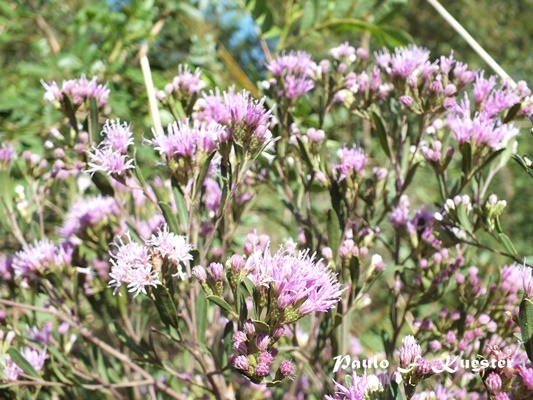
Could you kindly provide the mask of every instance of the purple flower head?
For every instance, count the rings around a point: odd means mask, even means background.
[[[60,90],[56,82],[51,82],[47,85],[44,81],[40,81],[46,90],[44,97],[46,100],[52,103],[57,102],[63,102],[65,95],[69,97],[74,107],[77,108],[84,102],[95,98],[98,107],[102,108],[106,105],[110,91],[107,87],[107,85],[98,85],[95,76],[89,81],[84,74],[81,78],[72,80],[63,81],[62,87]]]
[[[291,361],[287,360],[284,360],[280,365],[279,369],[282,375],[284,376],[288,376],[292,373],[293,369],[293,365]]]
[[[167,259],[176,266],[178,271],[172,276],[178,276],[182,279],[185,279],[186,275],[182,268],[182,264],[185,264],[193,259],[193,256],[189,253],[192,251],[192,247],[188,242],[187,237],[178,235],[170,231],[168,225],[164,224],[155,235],[152,235],[150,239],[145,241],[146,246],[151,247],[152,255]]]
[[[252,147],[256,148],[262,146],[271,136],[269,129],[271,118],[271,111],[265,109],[264,104],[265,98],[258,101],[250,97],[250,93],[244,90],[235,94],[231,92],[224,93],[224,103],[229,115],[228,125],[230,129],[233,140],[238,144],[246,148]]]
[[[520,366],[519,369],[519,374],[522,379],[523,386],[527,388],[529,391],[533,391],[533,370],[532,368],[528,368],[524,366]]]
[[[207,280],[207,276],[205,268],[202,266],[198,265],[194,267],[193,266],[192,273],[201,283],[205,283]]]
[[[499,89],[491,91],[485,102],[484,106],[483,111],[488,117],[492,117],[504,110],[511,107],[516,104],[520,103],[520,99],[516,93],[508,89]]]
[[[26,347],[22,352],[23,357],[32,365],[34,369],[38,371],[42,369],[44,365],[45,360],[49,358],[47,354],[46,349],[39,351],[30,347]]]
[[[220,263],[214,263],[214,262],[210,264],[208,268],[208,272],[215,282],[221,282],[223,278],[224,274],[224,266]]]
[[[111,261],[112,265],[109,275],[111,279],[108,286],[114,288],[113,294],[117,293],[123,284],[127,284],[128,292],[135,292],[135,297],[141,292],[147,295],[146,287],[151,286],[155,287],[160,284],[159,275],[158,271],[153,270],[149,249],[144,245],[131,241],[128,235],[128,242],[125,244],[121,238],[117,238],[114,243],[115,247],[117,248],[115,253],[111,253],[112,259]]]
[[[178,75],[174,77],[172,84],[166,86],[166,91],[168,95],[177,94],[179,98],[187,98],[200,91],[205,88],[206,83],[200,79],[201,72],[198,67],[193,74],[187,65],[181,65],[181,63],[178,67]]]
[[[499,394],[502,388],[502,381],[499,375],[495,372],[491,372],[487,377],[485,380],[485,384],[490,394],[495,395]]]
[[[258,358],[258,362],[261,363],[265,364],[268,366],[272,363],[273,359],[273,357],[271,353],[267,352],[262,352]]]
[[[368,390],[367,377],[366,375],[358,376],[354,373],[351,380],[351,383],[344,386],[334,380],[335,386],[336,391],[334,395],[326,395],[325,398],[327,400],[365,400],[365,392]]]
[[[496,76],[492,76],[488,79],[484,79],[484,71],[480,71],[482,72],[477,73],[475,82],[473,86],[473,91],[474,97],[477,103],[483,102],[488,96],[494,87],[496,83]]]
[[[291,75],[286,77],[285,81],[284,90],[284,94],[289,100],[300,98],[305,94],[313,89],[315,85],[311,80],[304,78],[299,78]]]
[[[314,74],[315,64],[309,54],[303,51],[291,51],[287,54],[285,51],[267,64],[267,69],[272,72],[274,76],[278,78],[290,75],[297,77],[304,77],[313,78]]]
[[[351,149],[345,146],[336,153],[340,159],[338,163],[333,164],[333,173],[339,183],[340,182],[350,177],[354,177],[360,174],[366,163],[367,157],[363,150],[355,145]]]
[[[215,123],[207,124],[194,120],[192,128],[188,122],[183,122],[179,121],[169,125],[167,131],[168,135],[156,135],[151,142],[158,151],[168,159],[179,158],[193,159],[197,153],[211,153],[216,147],[216,141],[223,127]]]
[[[403,368],[407,368],[418,359],[416,358],[421,355],[421,349],[419,344],[418,346],[416,339],[411,335],[407,335],[402,341],[402,345],[399,350],[400,366]]]
[[[224,103],[224,98],[220,93],[218,87],[215,92],[210,91],[209,94],[203,93],[203,97],[196,102],[197,110],[193,116],[197,120],[209,123],[214,122],[223,125],[228,125],[230,118],[229,112]],[[233,89],[230,87],[230,93],[233,93]]]
[[[470,115],[469,104],[466,97],[448,118],[448,123],[453,133],[454,138],[462,145],[467,142],[470,142],[477,146],[482,145],[496,150],[505,147],[510,139],[518,135],[519,131],[512,123],[503,124],[499,118],[493,118],[491,113],[488,113],[484,110],[475,113],[472,119]],[[489,104],[490,98],[486,102],[486,106]]]
[[[13,259],[13,268],[16,278],[21,277],[32,277],[43,271],[50,270],[57,266],[56,262],[58,261],[56,255],[58,248],[47,238],[28,246],[29,247],[16,253]]]
[[[84,234],[86,230],[99,224],[108,224],[109,218],[120,215],[120,209],[115,199],[111,197],[98,195],[77,199],[71,206],[65,218],[64,224],[59,228],[59,232],[63,237],[67,238],[71,236],[80,236]]]
[[[53,324],[51,321],[47,321],[43,326],[41,330],[38,329],[36,325],[30,328],[28,325],[28,333],[29,337],[33,340],[47,345],[50,341]]]
[[[111,175],[115,178],[124,178],[128,169],[134,169],[133,160],[126,155],[121,153],[109,147],[99,148],[93,147],[88,153],[89,159],[88,166],[91,167],[85,171],[91,175],[98,171],[100,171],[108,175]]]
[[[133,134],[130,129],[130,125],[125,122],[121,124],[119,119],[115,120],[107,120],[100,135],[104,136],[104,140],[99,147],[108,147],[124,155],[128,154],[128,147],[133,144]]]
[[[411,46],[400,48],[396,48],[394,54],[391,55],[387,50],[383,50],[382,53],[376,53],[376,59],[378,64],[385,72],[393,77],[399,77],[403,79],[407,79],[411,75],[415,76],[420,75],[427,75],[433,68],[429,61],[429,50],[421,47],[410,45]]]
[[[237,369],[238,369],[242,370],[246,372],[248,371],[250,366],[249,363],[247,356],[243,355],[240,355],[235,358],[233,362],[233,366]]]
[[[268,374],[269,370],[269,366],[263,363],[258,363],[255,369],[255,374],[260,377],[266,376]]]
[[[475,71],[468,70],[468,65],[458,61],[458,62],[455,63],[455,66],[453,71],[454,77],[461,85],[465,85],[471,82],[475,79],[476,75]]]
[[[3,143],[0,147],[0,168],[5,168],[10,162],[16,158],[16,153],[14,147],[11,143]]]
[[[309,257],[309,251],[300,251],[296,257],[280,247],[279,251],[273,255],[268,247],[264,252],[257,251],[249,256],[246,267],[250,272],[249,276],[259,292],[264,293],[271,287],[279,310],[284,311],[279,307],[296,309],[297,313],[289,319],[297,320],[302,316],[314,312],[325,312],[336,305],[342,292],[341,286],[333,272],[320,260],[315,262],[315,254]]]

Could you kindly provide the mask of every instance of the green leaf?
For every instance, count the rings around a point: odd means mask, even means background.
[[[217,305],[229,313],[233,313],[234,312],[230,305],[221,297],[216,295],[210,295],[206,297],[208,300]]]
[[[143,175],[141,170],[139,167],[137,160],[137,155],[136,151],[133,158],[134,162],[134,167],[133,171],[142,188],[145,188],[146,186],[146,182]]]
[[[241,284],[245,286],[249,295],[252,297],[255,289],[255,286],[253,282],[247,277],[246,277],[242,280]]]
[[[178,212],[177,215],[179,222],[184,230],[188,229],[188,212],[186,203],[182,193],[180,189],[176,187],[173,188],[173,193],[176,206]]]
[[[16,348],[10,347],[7,351],[13,362],[18,366],[28,375],[37,378],[41,379],[41,376],[34,368],[22,355]]]
[[[530,299],[524,298],[520,304],[519,309],[518,320],[525,349],[529,360],[533,362],[533,304]]]
[[[472,152],[472,148],[471,143],[468,142],[464,143],[461,149],[462,157],[462,165],[463,179],[465,180],[469,178],[470,177],[470,173],[472,170],[472,161],[473,156]]]
[[[270,329],[269,325],[262,321],[258,320],[252,320],[253,323],[256,331],[256,333],[261,333],[270,334]]]
[[[304,161],[308,164],[308,165],[311,169],[315,168],[311,157],[306,146],[303,142],[300,137],[296,137],[298,144],[299,149]]]
[[[374,122],[375,130],[381,145],[387,156],[387,157],[391,158],[391,153],[388,140],[388,134],[385,122],[378,109],[374,108],[371,112],[372,120]]]
[[[517,252],[509,237],[505,234],[503,233],[499,233],[497,237],[500,242],[504,247],[507,253],[511,254],[512,256],[516,256]]]
[[[327,216],[327,227],[328,241],[328,245],[331,249],[333,254],[333,260],[336,260],[342,234],[337,214],[334,209],[329,209]]]
[[[195,306],[196,314],[196,322],[197,328],[198,340],[203,343],[205,342],[205,335],[207,328],[207,316],[208,306],[207,299],[203,290],[201,290],[198,295],[196,299],[196,308]]]
[[[99,137],[100,137],[99,132],[100,128],[98,120],[98,106],[96,102],[96,98],[91,98],[89,107],[88,122],[89,137],[95,142],[98,143],[100,142]]]
[[[179,224],[176,216],[171,208],[167,203],[160,201],[158,204],[160,205],[163,215],[169,227],[170,231],[174,233],[179,235],[180,233]]]
[[[95,184],[102,194],[112,197],[114,197],[115,192],[114,189],[110,183],[109,180],[107,176],[99,172],[95,172],[92,176],[92,180],[94,184]]]
[[[464,206],[461,202],[461,204],[457,206],[456,211],[457,209],[457,217],[462,229],[463,229],[468,233],[472,233],[472,227],[471,222],[466,213],[466,206]]]
[[[391,400],[402,400],[406,399],[399,385],[395,380],[391,379],[391,381],[389,387],[389,394],[388,399]]]
[[[199,193],[201,193],[201,189],[209,168],[210,166],[211,161],[216,153],[216,151],[213,151],[207,158],[201,167],[201,169],[196,181],[196,193],[193,195],[198,196]]]
[[[174,328],[178,328],[179,319],[177,311],[174,303],[171,297],[167,288],[161,285],[159,285],[152,289],[155,298],[154,302],[163,323],[167,325],[173,326]]]

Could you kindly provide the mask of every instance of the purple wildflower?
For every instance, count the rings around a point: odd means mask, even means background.
[[[56,255],[58,248],[48,239],[44,239],[31,245],[26,249],[16,253],[13,259],[13,269],[16,277],[29,277],[43,271],[53,269],[57,264],[58,260]]]
[[[476,74],[476,80],[473,86],[473,91],[474,97],[477,103],[482,103],[488,96],[494,87],[496,83],[496,76],[492,76],[488,79],[484,79],[484,71],[479,72],[481,73]]]
[[[151,239],[145,241],[146,246],[151,246],[152,256],[153,257],[157,256],[163,259],[168,259],[173,265],[177,267],[177,272],[172,276],[178,276],[182,279],[186,279],[186,275],[181,266],[194,258],[190,253],[192,251],[192,247],[188,242],[186,236],[181,236],[169,231],[169,227],[166,224],[160,228],[156,235],[152,235]]]
[[[304,78],[300,78],[292,76],[287,76],[285,80],[284,89],[284,95],[290,100],[299,98],[314,88],[314,84],[311,80]]]
[[[314,75],[315,64],[309,54],[303,51],[298,51],[296,52],[292,51],[287,54],[285,51],[267,64],[267,69],[272,72],[275,77],[281,77],[289,75],[292,75],[296,77],[307,77],[312,78]]]
[[[239,355],[241,356],[237,356],[233,361],[233,364],[235,368],[245,371],[245,372],[248,371],[249,367],[250,367],[247,356],[243,355]]]
[[[40,331],[36,326],[30,328],[28,325],[28,333],[29,337],[33,340],[47,345],[50,341],[53,324],[51,321],[47,321],[43,326]]]
[[[115,253],[111,253],[112,259],[111,261],[112,265],[109,275],[111,279],[108,286],[114,288],[113,294],[117,293],[123,284],[127,284],[128,292],[135,292],[135,297],[141,292],[146,293],[146,287],[151,286],[155,287],[160,284],[159,275],[158,271],[154,271],[149,250],[146,246],[132,241],[128,235],[128,242],[124,243],[121,239],[117,239],[114,244],[117,249]]]
[[[46,350],[44,348],[40,351],[34,349],[30,347],[25,347],[21,353],[22,355],[36,371],[40,371],[43,367],[45,361],[48,357]],[[10,359],[8,359],[5,364],[4,369],[4,373],[6,376],[7,380],[12,381],[18,380],[19,376],[23,374],[24,372],[15,362]]]
[[[417,344],[416,339],[411,335],[407,335],[402,341],[402,345],[399,350],[400,366],[403,368],[408,368],[412,363],[416,362],[421,354],[421,350],[420,345]]]
[[[101,149],[93,147],[88,154],[90,160],[89,160],[88,164],[90,168],[85,171],[88,173],[93,174],[98,171],[99,171],[117,178],[121,178],[125,176],[127,169],[134,169],[133,159],[128,159],[128,156],[120,153],[108,147]]]
[[[294,256],[288,253],[281,247],[277,253],[272,255],[269,247],[264,252],[258,251],[252,254],[247,260],[246,269],[250,271],[249,277],[261,294],[266,294],[269,287],[273,290],[273,297],[275,304],[280,310],[291,308],[297,313],[291,316],[286,315],[287,320],[278,324],[293,322],[302,316],[315,312],[325,312],[336,305],[342,292],[341,287],[334,274],[321,260],[315,262],[315,254],[310,256],[308,251],[300,251],[298,255]]]
[[[217,138],[223,133],[223,127],[216,123],[202,123],[196,120],[191,128],[189,121],[179,121],[169,125],[167,129],[167,134],[155,134],[153,139],[150,142],[159,153],[165,156],[168,165],[171,172],[177,174],[177,177],[182,183],[187,184],[190,173],[196,168],[204,162],[208,154],[215,150]]]
[[[367,157],[363,150],[355,145],[350,149],[345,146],[337,152],[339,159],[341,160],[333,165],[333,173],[337,180],[340,182],[348,178],[353,177],[352,178],[360,174],[366,163]]]
[[[279,368],[282,375],[284,376],[288,376],[292,373],[293,369],[293,364],[288,360],[283,360]]]
[[[335,385],[336,393],[332,395],[326,395],[325,400],[365,400],[365,393],[368,388],[366,375],[358,376],[354,373],[350,384],[344,386],[334,380]]]
[[[450,118],[450,124],[454,137],[461,145],[469,141],[476,145],[483,145],[493,149],[499,149],[506,146],[510,139],[518,135],[518,129],[512,124],[504,124],[497,118],[491,118],[483,111],[476,113],[472,119],[468,116]]]
[[[84,234],[86,230],[100,223],[107,224],[110,218],[119,215],[120,209],[115,199],[111,197],[98,195],[84,198],[80,198],[73,203],[66,215],[64,224],[59,230],[60,235],[66,238],[73,236],[80,236]]]
[[[191,96],[196,93],[199,93],[205,87],[206,83],[200,79],[201,72],[198,67],[193,74],[190,70],[188,66],[179,64],[178,69],[178,75],[174,77],[172,83],[165,88],[168,95],[176,94],[180,98],[187,98]]]
[[[385,72],[393,77],[398,77],[406,80],[410,76],[417,76],[428,77],[433,71],[433,66],[429,61],[429,50],[421,47],[410,45],[411,46],[396,49],[392,55],[386,50],[375,54],[378,65],[380,65]]]
[[[2,143],[1,147],[0,148],[0,168],[6,168],[9,163],[16,158],[16,153],[14,147],[11,143]]]
[[[128,154],[128,147],[133,144],[132,133],[130,129],[130,125],[125,122],[121,125],[119,119],[115,120],[107,120],[100,135],[104,136],[104,140],[103,143],[104,147],[108,147],[124,155]]]
[[[84,74],[81,78],[72,80],[63,81],[62,87],[60,90],[56,82],[51,82],[47,85],[44,81],[40,81],[46,90],[44,97],[46,100],[52,103],[63,102],[65,95],[69,97],[73,106],[77,108],[84,102],[95,98],[98,107],[102,108],[106,105],[110,91],[107,87],[107,85],[98,85],[95,76],[89,81]]]
[[[532,368],[528,368],[524,366],[520,366],[519,369],[519,374],[522,379],[523,386],[529,390],[529,391],[533,391],[533,370]]]

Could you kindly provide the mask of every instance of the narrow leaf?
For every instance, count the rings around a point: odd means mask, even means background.
[[[176,216],[171,208],[167,203],[163,202],[160,201],[159,204],[161,208],[164,217],[169,227],[170,231],[174,233],[179,235],[180,233],[179,224]]]
[[[332,251],[333,255],[333,260],[336,260],[341,238],[341,230],[337,214],[333,208],[328,211],[327,222],[328,244]]]
[[[208,306],[207,299],[203,290],[201,290],[198,295],[196,301],[196,320],[198,339],[201,343],[205,342],[205,335],[207,328],[207,316]]]
[[[233,313],[233,311],[231,307],[222,297],[214,295],[211,295],[207,296],[207,299],[220,307],[229,313]]]
[[[8,348],[8,353],[14,363],[18,366],[28,375],[37,378],[41,378],[40,374],[36,371],[32,365],[28,362],[16,348],[12,347]]]
[[[114,197],[114,189],[110,183],[108,177],[105,175],[99,172],[95,172],[92,176],[92,180],[93,182],[101,192],[103,194],[112,197]]]
[[[371,111],[372,119],[374,123],[376,133],[380,142],[381,146],[389,159],[391,156],[391,151],[389,145],[388,139],[388,135],[385,121],[381,115],[376,109]]]
[[[530,299],[524,298],[520,304],[519,309],[518,320],[525,349],[529,360],[533,362],[533,304]]]
[[[156,307],[163,323],[167,325],[173,326],[174,328],[178,328],[179,319],[177,311],[174,303],[169,293],[167,288],[161,285],[156,286],[158,287],[152,288],[152,292],[155,298],[154,301]]]
[[[498,238],[500,242],[504,247],[507,253],[511,254],[512,256],[516,256],[517,252],[509,237],[506,234],[502,233],[498,233]]]

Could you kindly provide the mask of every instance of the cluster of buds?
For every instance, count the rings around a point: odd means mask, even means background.
[[[410,398],[414,392],[419,382],[443,371],[444,369],[440,360],[430,362],[421,356],[421,349],[415,338],[409,334],[402,341],[402,345],[399,350],[400,367],[397,369],[402,375],[406,395]]]
[[[278,349],[273,346],[284,334],[284,327],[279,327],[270,335],[264,332],[264,325],[248,320],[243,323],[243,329],[236,332],[233,336],[233,349],[236,351],[232,358],[232,364],[235,369],[255,383],[261,383],[269,373],[274,360],[278,353]],[[279,366],[273,380],[279,382],[291,375],[293,368],[292,362],[288,360],[283,360]]]
[[[493,232],[495,228],[501,231],[501,227],[498,226],[499,222],[499,216],[500,216],[508,203],[504,200],[499,200],[495,194],[491,194],[481,209],[482,216],[485,223],[489,232]]]
[[[51,103],[65,112],[68,112],[68,108],[73,108],[74,112],[83,104],[95,98],[98,107],[102,108],[106,105],[110,91],[106,85],[97,84],[97,78],[93,77],[89,82],[84,74],[78,79],[68,80],[64,80],[61,89],[55,81],[49,83],[41,82],[46,90],[44,98]]]

